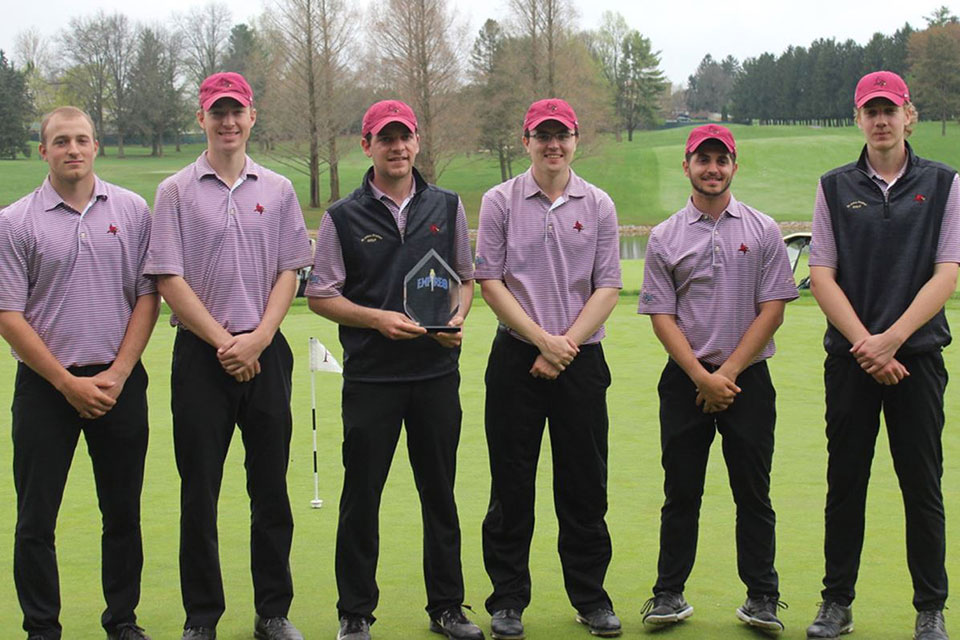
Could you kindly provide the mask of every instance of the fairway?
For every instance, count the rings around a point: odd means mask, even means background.
[[[855,160],[863,144],[862,134],[856,127],[824,128],[801,126],[762,126],[730,125],[737,140],[739,169],[733,188],[736,197],[780,221],[810,221],[818,178],[829,169]],[[578,174],[608,192],[616,203],[620,225],[654,225],[681,207],[689,195],[689,184],[682,172],[683,143],[691,127],[680,128],[637,132],[633,142],[615,142],[611,135],[581,142],[573,168]],[[185,145],[178,154],[169,146],[164,158],[150,158],[148,149],[128,145],[126,159],[115,158],[115,148],[108,149],[108,157],[96,160],[96,172],[103,178],[140,193],[151,205],[159,182],[194,160],[204,149],[202,145]],[[472,152],[454,156],[438,178],[438,185],[459,192],[464,203],[470,228],[475,229],[482,195],[500,181],[499,164],[485,152]],[[920,122],[910,141],[919,155],[960,167],[960,124],[949,123],[947,137],[941,137],[939,122]],[[1,160],[0,207],[10,203],[37,187],[46,175],[46,164],[36,157],[26,160]],[[306,175],[293,171],[251,144],[250,154],[257,161],[293,180],[310,232],[317,229],[323,209],[309,209],[309,183]],[[357,187],[371,162],[360,150],[357,138],[345,138],[339,143],[342,150],[340,169],[342,197]],[[329,200],[328,175],[319,177],[322,200]],[[513,163],[514,174],[527,169],[528,161],[522,157]]]
[[[662,474],[659,464],[656,383],[666,358],[645,317],[635,315],[640,262],[625,263],[625,293],[609,322],[604,347],[612,373],[608,520],[615,548],[606,585],[624,625],[624,638],[644,638],[640,609],[655,578]],[[771,369],[778,392],[778,424],[772,495],[778,515],[778,561],[783,599],[791,605],[782,615],[787,628],[782,638],[802,638],[819,602],[825,474],[821,339],[825,321],[808,293],[788,306]],[[336,637],[334,538],[340,482],[339,375],[318,374],[321,510],[312,510],[311,422],[307,338],[315,335],[339,357],[335,325],[312,314],[299,299],[282,326],[297,358],[294,376],[294,439],[288,479],[296,524],[292,562],[296,593],[290,617],[309,639]],[[165,312],[143,359],[152,379],[150,388],[151,438],[143,497],[145,567],[139,619],[156,640],[178,639],[183,620],[177,574],[178,480],[173,457],[169,403],[169,367],[173,336]],[[880,437],[868,505],[868,529],[855,610],[856,638],[878,640],[910,638],[913,622],[910,581],[905,562],[902,507],[884,435]],[[461,370],[464,417],[457,488],[463,534],[463,560],[468,602],[475,610],[474,618],[488,633],[490,620],[482,605],[490,587],[481,560],[480,524],[486,509],[489,477],[482,418],[484,365],[495,328],[495,317],[478,296],[467,324]],[[744,599],[744,588],[737,577],[734,552],[734,511],[718,446],[714,446],[703,504],[698,560],[685,594],[696,610],[693,618],[659,638],[713,640],[762,638],[737,621],[733,611]],[[402,438],[381,508],[380,604],[374,639],[424,640],[440,637],[427,631],[421,568],[419,506]],[[100,638],[99,523],[89,459],[82,444],[77,452],[60,515],[58,539],[66,639]],[[220,545],[228,608],[218,628],[218,637],[225,640],[251,639],[253,616],[248,547],[249,511],[244,486],[242,451],[238,434],[227,463],[220,504]],[[556,519],[552,511],[549,449],[545,445],[539,474],[536,530],[532,552],[533,602],[523,617],[530,640],[562,640],[590,637],[577,623],[563,590],[556,550]],[[0,626],[3,638],[17,638],[21,620],[10,572],[15,514],[10,437],[0,443],[0,568]],[[955,423],[960,416],[960,394],[950,386],[946,403],[944,487],[949,529],[956,520],[960,482],[960,444]],[[6,355],[0,359],[0,431],[9,434],[14,362]],[[956,381],[960,368],[955,346],[946,351],[946,363]],[[951,300],[947,317],[960,329],[960,303]],[[948,555],[948,572],[957,577],[960,560]],[[960,633],[960,617],[947,612],[948,626]]]

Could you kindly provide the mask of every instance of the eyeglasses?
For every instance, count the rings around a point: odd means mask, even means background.
[[[531,137],[535,139],[538,143],[547,144],[555,139],[561,144],[569,141],[573,138],[577,137],[578,133],[567,131],[563,131],[555,133],[539,132],[534,133]]]

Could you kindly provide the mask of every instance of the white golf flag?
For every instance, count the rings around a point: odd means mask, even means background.
[[[342,369],[332,354],[327,350],[325,346],[313,337],[309,337],[310,363],[310,371],[341,373]]]

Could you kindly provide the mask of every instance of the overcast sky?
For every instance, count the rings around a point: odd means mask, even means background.
[[[787,3],[774,0],[728,0],[721,2],[690,0],[651,2],[647,0],[575,0],[582,28],[597,28],[604,11],[621,12],[630,25],[652,40],[654,49],[661,51],[662,68],[674,83],[684,83],[707,52],[719,59],[729,54],[741,60],[769,51],[778,54],[790,45],[806,46],[816,38],[852,39],[863,45],[876,31],[889,35],[908,22],[915,28],[925,27],[924,17],[944,3],[955,14],[960,14],[960,0],[918,2],[907,0],[809,0]],[[90,14],[101,8],[107,12],[122,11],[135,21],[165,21],[171,14],[205,2],[194,0],[166,0],[138,3],[127,0],[4,0],[3,19],[0,23],[0,48],[12,57],[15,34],[33,26],[53,39],[73,16]],[[486,18],[502,19],[506,14],[506,0],[481,3],[470,0],[453,0],[462,18],[469,20],[471,39]],[[270,0],[234,0],[228,3],[235,22],[245,21],[262,12]]]

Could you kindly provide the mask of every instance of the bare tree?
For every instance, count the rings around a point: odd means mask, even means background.
[[[271,98],[268,103],[275,116],[275,126],[288,141],[275,155],[278,160],[291,164],[310,177],[310,207],[321,207],[319,179],[322,160],[329,171],[330,202],[340,199],[338,136],[343,133],[354,115],[345,108],[352,74],[347,65],[348,53],[356,35],[357,14],[341,0],[276,0],[269,15],[271,49],[275,52],[276,72],[270,76],[275,82],[270,86]],[[304,119],[306,123],[308,149],[305,157],[296,150],[303,135]]]
[[[111,76],[109,66],[109,49],[107,40],[102,34],[107,31],[109,19],[102,10],[90,17],[75,17],[70,19],[68,26],[62,34],[60,52],[61,58],[70,62],[71,66],[65,75],[66,82],[81,101],[93,120],[100,136],[104,136],[104,124],[107,105],[110,95]],[[105,145],[101,144],[99,150],[99,156],[105,156]]]
[[[449,161],[454,138],[464,130],[465,110],[456,108],[461,78],[461,58],[453,43],[467,40],[447,0],[387,0],[373,19],[370,34],[372,51],[377,62],[382,88],[411,104],[417,114],[422,148],[417,160],[418,169],[429,182],[434,182]]]
[[[508,6],[514,23],[515,35],[525,40],[527,45],[527,53],[524,64],[528,70],[533,94],[542,97],[558,96],[557,61],[563,58],[563,52],[570,36],[570,25],[576,13],[570,0],[509,0]]]
[[[213,73],[224,70],[222,66],[226,56],[232,23],[232,16],[229,8],[225,3],[212,1],[200,7],[194,7],[185,14],[176,16],[174,20],[181,33],[183,49],[183,61],[188,71],[198,86],[202,80]]]
[[[136,37],[127,17],[123,14],[117,12],[105,18],[105,32],[102,34],[106,45],[107,67],[110,78],[110,109],[117,136],[118,156],[124,158],[124,134],[130,127],[129,116],[130,108],[130,73],[136,54]]]
[[[17,64],[26,74],[26,81],[29,92],[32,97],[36,113],[41,114],[48,112],[55,108],[58,102],[56,98],[57,88],[52,52],[49,47],[49,38],[45,37],[35,26],[16,34],[14,48],[14,60]]]

